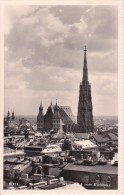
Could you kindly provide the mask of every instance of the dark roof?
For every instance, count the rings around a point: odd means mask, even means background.
[[[64,123],[69,122],[74,122],[75,120],[75,118],[70,107],[68,106],[59,106],[59,110],[60,112],[61,118]]]
[[[106,142],[110,139],[106,137],[104,137],[101,135],[93,135],[93,137],[96,141],[97,142],[99,143]]]
[[[68,106],[58,106],[58,108],[60,116],[61,119],[64,124],[71,124],[69,123],[73,124],[75,122],[75,118],[70,107]],[[55,107],[55,105],[50,105],[47,110],[46,114],[45,115],[46,118],[48,114],[49,116],[49,113],[54,114],[55,110],[56,105]]]
[[[111,140],[116,141],[118,140],[118,138],[115,134],[111,133],[109,133],[108,136]]]
[[[62,169],[65,170],[75,171],[86,172],[98,173],[113,174],[118,174],[118,167],[113,166],[109,165],[108,164],[103,166],[103,165],[90,166],[76,165],[72,164],[74,163],[69,163]]]

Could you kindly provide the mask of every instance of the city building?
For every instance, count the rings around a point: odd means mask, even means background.
[[[88,80],[88,74],[87,61],[86,48],[85,46],[84,53],[84,60],[83,75],[82,82],[80,84],[79,98],[78,107],[77,122],[78,128],[78,132],[83,133],[89,133],[94,131],[94,124],[93,120],[92,105],[91,87],[91,86]]]
[[[108,164],[103,166],[103,165],[90,166],[86,166],[76,165],[72,163],[68,163],[63,169],[61,173],[61,176],[64,177],[65,180],[70,181],[78,182],[84,184],[82,185],[89,189],[117,189],[118,187],[118,167],[113,166],[109,165]]]

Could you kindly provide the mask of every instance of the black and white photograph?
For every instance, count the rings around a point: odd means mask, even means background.
[[[121,1],[114,0],[111,4],[104,3],[95,4],[75,3],[73,2],[66,5],[65,1],[57,4],[49,2],[49,4],[44,1],[41,4],[27,3],[4,4],[3,9],[4,18],[3,25],[4,42],[3,40],[4,54],[3,73],[4,77],[3,88],[3,95],[4,99],[2,121],[3,119],[3,166],[3,185],[2,187],[4,191],[21,190],[29,192],[28,190],[53,191],[59,192],[64,191],[67,193],[71,190],[78,190],[82,193],[105,191],[116,193],[119,189],[119,172],[122,162],[118,156],[124,150],[119,145],[124,135],[120,136],[123,130],[120,126],[119,102],[120,98],[119,94],[120,78],[119,73],[122,67],[122,62],[119,60],[121,51],[119,20],[120,16],[120,7]]]

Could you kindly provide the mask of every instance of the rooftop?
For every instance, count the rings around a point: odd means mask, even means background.
[[[109,140],[109,138],[105,137],[105,138],[100,135],[93,135],[93,137],[96,141],[100,143],[105,142]]]
[[[98,146],[89,140],[83,140],[81,141],[74,141],[77,145],[81,145],[83,149],[84,147],[84,149],[91,148],[97,148]]]
[[[90,166],[74,165],[73,163],[69,163],[62,169],[65,170],[75,171],[88,172],[97,173],[112,174],[118,174],[118,167],[113,166],[106,164],[108,165],[102,165]]]
[[[108,138],[109,136],[110,140],[117,141],[118,139],[118,137],[113,133],[108,133]]]

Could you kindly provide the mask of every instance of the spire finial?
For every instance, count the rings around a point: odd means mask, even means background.
[[[15,116],[14,115],[14,110],[13,108],[12,116],[12,120],[14,120]]]
[[[57,98],[56,100],[56,107],[57,105]]]
[[[42,100],[41,98],[40,106],[42,107]]]
[[[87,62],[87,53],[86,52],[87,50],[85,45],[84,52],[84,60],[83,73],[83,81],[88,81],[88,75]]]
[[[14,115],[14,110],[13,108],[12,115]]]
[[[52,107],[52,101],[51,99],[51,104],[50,104]]]
[[[8,110],[8,116],[10,114],[9,111],[9,107]]]
[[[87,51],[86,46],[86,44],[84,49],[85,53]]]

